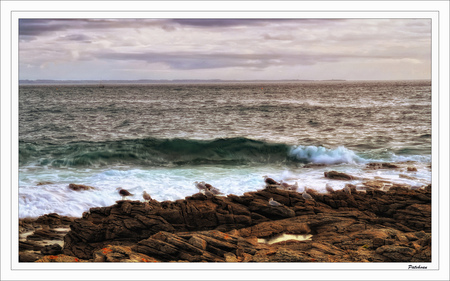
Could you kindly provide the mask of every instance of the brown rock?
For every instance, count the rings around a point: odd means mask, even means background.
[[[335,171],[330,171],[328,172],[324,172],[324,176],[327,178],[339,180],[352,180],[357,178],[348,174]]]
[[[65,232],[61,232],[50,229],[38,229],[32,234],[27,237],[27,240],[62,240],[64,235],[65,235]]]
[[[55,213],[51,213],[39,217],[36,219],[36,223],[41,225],[58,226],[63,226],[70,225],[73,221],[76,218],[64,216],[60,216],[60,215]]]
[[[179,249],[180,251],[191,252],[194,254],[200,255],[203,254],[203,250],[189,243],[182,238],[174,234],[166,232],[160,232],[152,236],[152,238],[155,239],[165,242],[169,243]]]
[[[372,169],[379,169],[383,166],[382,165],[381,163],[368,163],[366,166],[367,168]]]
[[[388,260],[385,261],[387,261],[394,262],[392,261],[401,262],[406,262],[411,261],[412,258],[416,252],[417,251],[412,248],[402,246],[390,245],[386,245],[380,247],[376,249],[376,253],[383,256]]]
[[[19,251],[25,251],[29,250],[38,251],[42,251],[40,250],[44,247],[39,243],[38,243],[31,241],[19,241]]]
[[[48,185],[53,184],[53,182],[47,181],[42,181],[44,182],[39,182],[38,181],[37,186]]]
[[[25,251],[23,252],[19,252],[19,262],[34,262],[42,258],[42,254],[31,251]]]
[[[188,243],[189,243],[194,246],[202,250],[206,250],[206,248],[207,244],[205,240],[204,240],[197,236],[199,235],[194,235],[189,239]]]
[[[249,254],[245,253],[244,252],[241,260],[240,258],[240,262],[251,262],[253,260],[253,256]]]
[[[253,262],[269,262],[271,261],[270,258],[272,256],[276,253],[276,251],[267,249],[263,249],[255,253],[255,254],[252,259]]]
[[[363,185],[367,187],[374,188],[382,190],[383,189],[387,186],[392,186],[392,183],[388,181],[378,180],[371,180],[363,182]]]
[[[431,234],[426,234],[425,236],[418,241],[422,247],[428,246],[431,247]]]
[[[64,238],[64,253],[85,260],[93,259],[104,262],[111,261],[131,261],[132,253],[164,262],[180,261],[197,262],[241,262],[246,261],[267,262],[295,260],[336,262],[389,261],[396,259],[413,261],[429,261],[431,256],[431,239],[428,235],[431,230],[431,188],[416,190],[410,190],[399,186],[385,192],[374,189],[362,193],[353,188],[350,194],[339,190],[331,194],[311,194],[315,201],[306,202],[299,193],[275,189],[266,189],[256,192],[249,192],[241,196],[231,195],[224,197],[199,198],[202,196],[189,197],[184,200],[159,202],[155,201],[149,202],[150,208],[146,208],[144,203],[137,201],[118,201],[115,205],[103,208],[93,208],[80,219],[75,219],[71,225],[71,230]],[[314,243],[302,241],[287,241],[270,245],[257,243],[256,239],[284,233],[297,234],[312,233]],[[100,249],[110,248],[113,246],[129,247],[131,252],[117,251],[108,255],[101,253]],[[271,206],[267,200],[272,197],[283,206]],[[409,250],[398,248],[386,248],[386,246],[411,248],[416,253],[411,257]],[[32,222],[22,221],[22,227],[35,227]],[[286,252],[283,248],[291,250]]]
[[[267,201],[260,199],[254,199],[249,205],[249,210],[255,213],[257,213],[261,215],[270,219],[281,219],[286,218],[293,217],[295,216],[295,212],[293,210],[286,206],[273,206],[269,205],[268,201]]]
[[[43,257],[36,261],[37,262],[88,262],[86,261],[75,257],[62,254],[60,255],[48,255]]]
[[[402,243],[408,243],[409,241],[409,240],[405,235],[401,233],[397,233],[396,235],[396,239]]]
[[[382,167],[384,168],[388,168],[393,169],[398,168],[400,167],[396,165],[391,163],[382,163]]]
[[[57,255],[62,254],[62,247],[58,244],[54,244],[45,246],[41,249],[41,253],[44,255]]]
[[[374,239],[373,237],[372,244],[374,248],[377,248],[383,246],[385,244],[385,240],[381,238],[377,237],[375,237]]]
[[[325,242],[317,243],[313,243],[315,242],[309,244],[311,245],[311,246],[327,255],[336,255],[343,254],[343,250],[331,244]]]
[[[126,246],[109,245],[94,252],[94,262],[160,262],[153,258],[148,256],[141,253],[132,252],[131,248]]]
[[[417,237],[415,233],[410,232],[408,233],[404,233],[405,237],[409,240],[407,241],[415,241],[421,238]]]
[[[140,241],[137,245],[132,247],[133,250],[137,252],[146,254],[153,257],[157,257],[163,261],[180,260],[185,260],[193,262],[204,261],[224,261],[224,259],[211,252],[211,250],[218,250],[218,248],[214,247],[221,243],[207,237],[208,236],[200,236],[201,239],[206,241],[206,251],[189,243],[183,238],[173,234],[161,232],[148,239]],[[226,252],[219,250],[219,252],[224,253]],[[209,238],[205,239],[205,237]]]
[[[388,163],[370,163],[365,166],[370,169],[379,169],[386,168],[393,169],[398,168],[400,167],[394,164]]]
[[[96,188],[89,186],[80,184],[76,184],[70,183],[68,187],[73,190],[75,191],[88,190],[94,189]]]
[[[225,253],[224,255],[226,263],[227,262],[238,262],[238,260],[235,254],[231,253]]]
[[[265,237],[272,236],[281,232],[285,231],[285,226],[278,221],[271,221],[267,222],[264,222],[256,225],[249,228],[247,229],[249,230],[247,234],[245,234],[245,229],[241,230],[241,232],[240,232],[242,236],[248,236]]]
[[[286,230],[287,233],[306,234],[309,234],[311,231],[310,227],[305,223],[300,223],[302,222],[298,223],[287,225]]]
[[[309,256],[301,252],[290,250],[292,249],[281,248],[276,252],[274,257],[269,259],[271,260],[269,261],[278,262],[311,262],[312,258]]]
[[[179,250],[174,246],[168,243],[151,238],[144,240],[137,243],[137,245],[133,246],[132,249],[134,251],[148,255],[148,256],[155,257],[163,261],[179,260],[178,259]]]

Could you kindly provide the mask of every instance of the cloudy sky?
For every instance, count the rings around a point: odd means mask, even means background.
[[[91,80],[142,79],[305,79],[389,80],[400,79],[431,79],[431,19],[426,19],[19,19],[19,79]]]

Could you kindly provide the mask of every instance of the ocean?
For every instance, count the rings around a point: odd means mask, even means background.
[[[143,201],[141,194],[145,190],[158,201],[183,199],[197,192],[194,181],[206,181],[225,193],[239,195],[264,188],[264,175],[290,183],[298,183],[300,193],[306,187],[324,192],[327,183],[337,190],[350,183],[360,187],[364,181],[375,179],[386,180],[419,188],[431,183],[431,81],[301,81],[297,82],[242,82],[76,85],[19,85],[19,218],[36,217],[50,213],[79,217],[91,207],[110,206],[122,197],[116,192],[119,186],[135,194],[128,199]],[[324,177],[324,172],[333,170],[343,172],[361,178],[350,181],[331,180]],[[388,162],[399,165],[400,169],[368,169],[367,163]],[[93,190],[73,191],[67,186],[71,183],[89,185]],[[415,167],[418,171],[406,171],[407,167]]]

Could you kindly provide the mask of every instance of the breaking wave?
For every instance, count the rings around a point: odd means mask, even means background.
[[[330,149],[320,146],[300,146],[295,146],[290,149],[289,155],[293,157],[299,161],[308,163],[311,162],[317,164],[328,164],[355,163],[362,163],[367,161],[360,157],[353,151],[341,146],[335,149]]]
[[[272,143],[244,138],[233,138],[209,140],[167,139],[146,138],[144,139],[136,139],[100,142],[74,142],[63,144],[41,144],[20,142],[19,147],[19,165],[32,165],[62,167],[67,166],[105,166],[113,164],[140,165],[152,166],[218,164],[227,165],[254,164],[310,163],[325,164],[356,163],[366,162],[353,151],[342,146],[334,149],[327,148],[320,146],[293,146],[281,143]]]

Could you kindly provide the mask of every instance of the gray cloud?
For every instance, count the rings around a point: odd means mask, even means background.
[[[117,29],[137,28],[141,27],[158,26],[166,24],[166,20],[142,19],[19,19],[19,36],[29,35],[34,36],[42,35],[57,31],[66,32],[73,32],[73,30],[86,30]]]
[[[240,67],[245,66],[249,67],[262,68],[266,67],[268,63],[268,57],[263,55],[253,55],[231,54],[222,53],[210,54],[176,53],[166,53],[147,52],[143,53],[110,53],[100,54],[99,57],[111,60],[133,60],[144,61],[150,63],[163,63],[174,69],[188,70],[189,69],[209,69],[231,67]]]
[[[39,69],[48,76],[51,68],[69,68],[82,64],[94,72],[96,68],[118,65],[116,69],[131,69],[144,72],[152,71],[160,76],[163,70],[149,67],[148,64],[159,63],[167,66],[165,75],[189,75],[189,70],[207,70],[204,74],[211,75],[217,72],[218,78],[229,68],[239,68],[240,74],[237,78],[241,79],[243,73],[271,71],[275,68],[283,75],[294,73],[295,69],[311,66],[327,68],[327,72],[342,72],[340,65],[352,65],[352,67],[368,67],[373,63],[386,65],[386,77],[393,63],[403,64],[410,68],[412,63],[424,65],[422,72],[427,76],[430,62],[431,22],[426,19],[244,19],[19,19],[20,56],[23,71],[33,70],[32,77],[39,76]],[[266,73],[266,77],[272,76]]]
[[[290,19],[174,19],[170,21],[172,22],[181,25],[193,26],[198,27],[220,27],[241,26],[258,26],[270,24],[281,21],[286,22],[293,21]]]
[[[294,39],[294,37],[292,35],[288,34],[278,34],[274,35],[268,34],[264,34],[263,38],[266,40],[273,40],[286,41],[290,41]]]
[[[153,52],[133,53],[119,53],[110,52],[108,53],[98,54],[98,58],[110,60],[131,61],[144,61],[148,63],[163,63],[169,66],[173,69],[185,70],[196,69],[211,69],[231,67],[246,67],[263,69],[269,67],[278,66],[312,65],[323,62],[336,62],[344,60],[380,59],[407,58],[400,56],[393,56],[379,53],[371,54],[348,54],[330,53],[326,54],[318,53],[280,53],[276,54],[272,53],[248,54],[222,53],[213,53],[209,54],[199,53],[190,53],[184,52],[172,53],[168,52],[164,53]]]
[[[55,31],[68,29],[72,26],[66,22],[68,20],[58,20],[34,19],[19,19],[19,36],[38,36],[47,33]]]
[[[279,18],[269,19],[203,19],[19,19],[19,36],[30,35],[35,36],[57,31],[65,31],[69,32],[74,29],[94,30],[97,29],[110,29],[117,28],[121,29],[128,28],[139,28],[158,27],[170,31],[182,26],[198,28],[223,28],[239,26],[246,27],[251,27],[264,26],[276,24],[292,24],[308,26],[330,24],[343,21],[342,19],[283,19]]]
[[[91,39],[91,37],[81,34],[69,34],[71,35],[66,35],[62,37],[60,37],[64,40],[74,41],[78,41],[82,42],[89,43]]]

